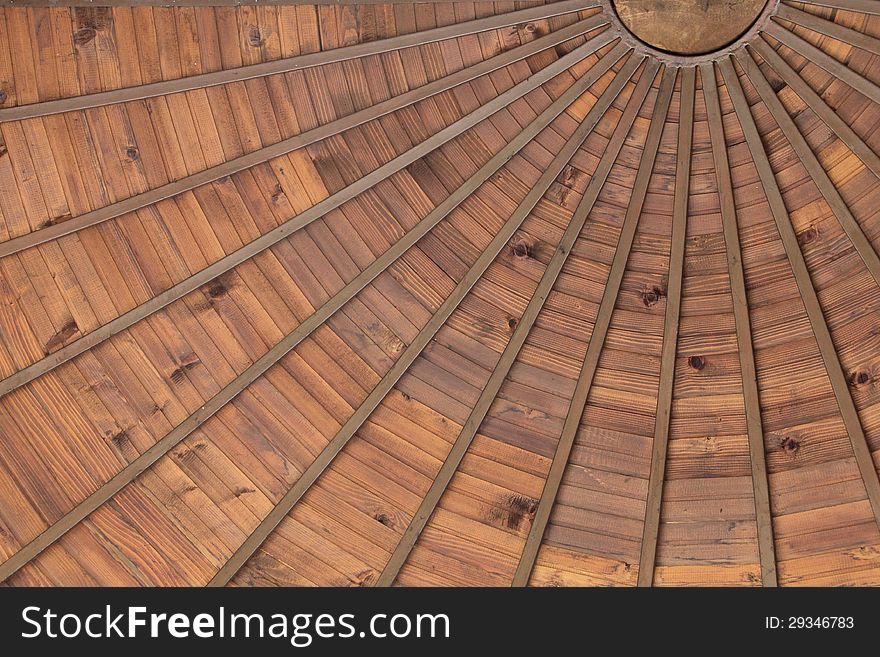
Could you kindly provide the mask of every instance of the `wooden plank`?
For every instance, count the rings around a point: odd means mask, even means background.
[[[869,99],[876,103],[880,104],[880,87],[815,46],[781,26],[780,24],[770,21],[765,28],[765,32],[816,65],[824,69],[834,77],[838,78]]]
[[[209,7],[306,6],[336,6],[397,4],[447,4],[451,0],[0,0],[0,6],[19,7]],[[585,3],[586,8],[594,5]]]
[[[592,180],[565,231],[515,330],[428,491],[377,581],[376,586],[388,586],[392,585],[462,461],[492,404],[501,388],[579,235],[604,183],[605,176],[596,174]],[[633,57],[618,74],[579,126],[577,131],[585,133],[583,137],[576,135],[581,140],[592,130],[635,72],[639,62]],[[618,129],[624,136],[613,141],[603,157],[611,162],[617,157],[623,138],[634,120],[639,107],[650,87],[644,83],[642,97],[630,100],[626,116],[621,119]],[[662,121],[655,128],[658,145]],[[606,174],[611,169],[600,164],[599,170]]]
[[[381,167],[258,238],[170,288],[164,292],[29,366],[0,381],[0,397],[66,362],[193,291],[287,237],[294,232],[316,220],[439,147],[597,50],[614,38],[609,34],[602,34],[509,90]],[[614,52],[618,59],[624,48],[619,46]]]
[[[674,80],[675,70],[666,68],[663,81],[664,97],[656,103],[650,136],[656,143],[647,144],[642,153],[637,176],[624,220],[614,257],[586,354],[570,404],[562,431],[525,545],[512,581],[512,586],[520,587],[527,585],[551,514],[583,415],[606,336],[608,331],[641,213],[660,137],[654,118],[662,125],[671,96],[669,86]],[[610,144],[600,164],[601,170],[593,176],[605,180],[629,131],[625,125],[623,130],[616,130],[613,136],[615,143]],[[642,73],[635,95],[644,97],[645,87],[653,84],[660,63],[652,58]]]
[[[562,29],[400,95],[308,131],[191,175],[183,177],[145,192],[39,230],[0,243],[0,257],[14,253],[109,220],[239,172],[383,116],[492,72],[593,29],[598,21],[594,17]],[[566,57],[571,65],[589,54],[590,49],[615,37],[611,34],[603,33],[574,52],[581,53],[573,59]],[[438,134],[414,147],[413,152],[428,152],[430,143]],[[453,124],[460,127],[469,124],[469,118],[479,114],[482,108]],[[550,66],[528,78],[544,75]],[[451,126],[442,132],[451,134]]]
[[[817,187],[841,225],[874,279],[880,286],[880,257],[854,217],[836,187],[775,93],[763,98],[768,109]],[[738,59],[751,79],[765,80],[752,57]],[[811,96],[809,100],[804,98],[812,109],[825,120],[833,121],[832,112],[822,109],[823,103],[815,103],[816,98]],[[758,53],[770,55],[767,51],[772,50],[767,44],[759,44]],[[837,128],[843,130],[844,134],[852,129],[843,129],[842,122],[838,116]]]
[[[732,64],[728,59],[724,61],[722,69],[735,106],[740,117],[744,132],[775,220],[827,372],[865,487],[876,521],[880,527],[880,480],[873,463],[871,452],[827,323],[807,266],[770,164]],[[757,65],[743,67],[761,97],[766,101],[771,95],[776,98],[772,88]],[[739,56],[736,61],[742,62],[748,56]]]
[[[671,242],[661,365],[651,463],[637,582],[638,586],[651,586],[653,582],[670,424],[681,299],[689,196],[695,96],[695,67],[682,68],[680,95],[680,109]]]
[[[764,39],[757,39],[747,47],[756,52],[774,69],[776,73],[810,108],[847,146],[876,176],[880,179],[880,158],[855,132],[809,85]],[[751,68],[750,59],[740,58],[741,65]]]
[[[780,5],[773,20],[782,19],[824,35],[829,36],[842,42],[850,44],[871,53],[880,54],[880,40],[867,34],[786,5]]]
[[[742,262],[742,255],[732,183],[717,84],[713,63],[700,66],[703,91],[706,103],[713,158],[721,206],[722,221],[735,323],[748,437],[758,537],[759,558],[761,565],[763,586],[773,587],[777,585],[776,563],[771,520],[763,427],[757,385],[755,360],[752,340],[751,323]]]
[[[880,2],[877,0],[800,0],[806,4],[841,9],[868,14],[880,15]]]
[[[439,205],[403,237],[261,358],[250,366],[195,412],[87,498],[0,566],[0,582],[9,577],[127,485],[176,445],[199,427],[275,363],[309,335],[438,223],[525,146],[585,90],[614,65],[629,50],[624,44],[619,44],[564,93],[448,198]]]
[[[294,486],[266,517],[210,582],[209,586],[224,586],[256,551],[268,536],[290,511],[377,407],[430,341],[523,223],[581,145],[586,134],[579,130],[562,148],[526,196],[437,311],[395,362],[393,366],[298,480]]]
[[[540,20],[585,9],[586,3],[576,0],[557,2],[397,36],[252,65],[120,89],[0,109],[0,122],[25,119],[154,97],[310,68],[388,52],[501,28],[525,22]],[[608,19],[600,15],[592,20],[596,26],[609,23]],[[175,1],[175,6],[183,6]]]

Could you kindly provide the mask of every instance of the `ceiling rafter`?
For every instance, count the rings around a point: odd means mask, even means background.
[[[758,546],[763,586],[777,586],[776,558],[770,509],[763,426],[757,380],[750,315],[744,274],[736,208],[714,64],[710,63],[700,67],[703,92],[705,97],[715,170],[721,207],[722,221],[733,307],[748,438],[758,539]]]
[[[600,16],[578,22],[449,75],[313,129],[185,177],[64,221],[0,243],[0,258],[93,226],[232,175],[404,108],[509,65],[604,25]],[[615,37],[612,33],[603,33],[557,61],[566,61],[568,66],[575,63],[580,55],[587,56],[595,46],[603,45]],[[453,126],[466,126],[471,118],[485,111],[486,104],[457,122]],[[410,153],[428,149],[431,142],[442,133],[438,133],[412,149]],[[546,74],[546,67],[528,79]],[[277,230],[298,220],[297,216]],[[451,134],[450,125],[443,133]],[[348,186],[340,194],[354,186]]]
[[[61,365],[206,284],[335,209],[411,164],[510,104],[577,62],[596,52],[613,40],[611,34],[602,34],[582,45],[576,50],[543,69],[416,146],[256,239],[138,306],[47,356],[0,381],[0,397]],[[625,47],[621,46],[614,51],[619,56]]]
[[[52,525],[8,560],[0,564],[0,582],[6,579],[103,504],[204,423],[316,329],[327,319],[393,263],[403,253],[425,235],[564,111],[579,95],[609,70],[629,49],[620,44],[608,53],[483,166],[388,250],[265,354],[154,445]]]
[[[862,13],[880,15],[880,2],[877,0],[800,0],[806,4],[840,9]]]
[[[568,257],[604,184],[606,176],[596,174],[592,179],[563,235],[516,328],[481,393],[416,513],[411,520],[377,582],[376,586],[391,586],[396,578],[458,468],[504,382]],[[639,62],[633,57],[605,91],[578,128],[585,136],[591,132],[635,72]],[[621,119],[618,128],[625,125],[625,133],[635,118],[636,112],[632,111]],[[641,99],[631,100],[636,109],[641,105]],[[607,171],[601,164],[598,169],[607,175]]]
[[[551,465],[512,583],[514,587],[526,586],[531,575],[583,415],[606,336],[609,328],[644,203],[671,98],[676,72],[674,68],[666,67],[661,84],[663,94],[657,98],[645,147],[641,156],[637,175],[602,298],[585,357]],[[611,139],[594,177],[604,181],[610,172],[629,131],[629,125],[622,120]],[[655,61],[646,67],[632,96],[639,101],[625,111],[634,119],[655,79],[659,66]],[[599,189],[593,189],[591,193],[598,194]]]
[[[822,68],[832,75],[838,78],[869,99],[876,103],[880,104],[880,87],[817,47],[777,23],[771,21],[766,25],[765,32],[812,63]]]
[[[855,218],[826,171],[775,93],[774,94],[764,99],[768,110],[800,159],[812,179],[844,230],[876,282],[880,285],[880,257]],[[751,58],[744,58],[739,61],[746,67],[749,78],[764,79],[763,74],[756,70],[757,66]],[[821,105],[811,103],[804,99],[817,114],[823,111]]]
[[[726,59],[722,65],[734,105],[738,107],[738,111],[746,138],[790,264],[836,399],[867,493],[875,519],[880,527],[880,481],[872,459],[871,452],[827,323],[806,263],[767,155],[731,61]],[[763,100],[775,95],[769,83],[755,64],[743,69]],[[736,59],[741,63],[748,55]]]
[[[776,73],[807,105],[847,146],[876,177],[880,178],[880,158],[855,132],[807,83],[773,48],[762,39],[757,39],[748,47],[760,55]],[[742,59],[740,63],[750,66],[748,60]]]
[[[521,10],[497,14],[477,19],[397,36],[245,66],[141,85],[0,109],[0,122],[27,119],[43,116],[150,98],[263,77],[308,69],[427,44],[575,12],[595,6],[578,0],[564,0]],[[596,22],[597,26],[610,22],[605,18]]]
[[[650,471],[637,581],[638,586],[651,586],[653,581],[669,433],[677,351],[689,197],[695,97],[695,68],[686,68],[681,71],[680,104],[672,229],[660,375]]]
[[[586,136],[585,131],[577,131],[573,137],[569,138],[519,205],[437,311],[395,362],[392,367],[294,485],[210,582],[211,586],[224,586],[248,560],[314,483],[387,395],[462,301],[520,227],[580,147]]]
[[[880,40],[865,33],[857,31],[834,22],[786,5],[781,5],[773,19],[782,19],[794,24],[854,46],[871,53],[880,54]]]

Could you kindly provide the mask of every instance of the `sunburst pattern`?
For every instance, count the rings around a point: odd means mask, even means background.
[[[654,51],[627,33],[608,2],[283,2],[163,7],[139,0],[107,7],[48,7],[36,0],[8,0],[0,16],[0,578],[13,585],[880,585],[880,218],[880,1],[771,2],[752,29],[725,49],[691,58]]]

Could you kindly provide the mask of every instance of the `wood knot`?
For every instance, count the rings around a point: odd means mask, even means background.
[[[520,239],[511,246],[511,251],[514,256],[520,258],[526,258],[531,257],[533,246],[529,240],[525,239]]]
[[[130,161],[136,161],[139,157],[139,152],[138,148],[134,146],[131,146],[126,149],[126,155]]]
[[[811,226],[797,234],[797,240],[800,245],[804,246],[813,242],[819,237],[819,229],[814,225]]]
[[[702,370],[705,366],[705,361],[704,357],[700,356],[690,356],[687,361],[689,367],[693,369],[698,371]]]
[[[70,320],[48,340],[45,346],[45,351],[47,355],[61,347],[75,334],[79,331],[78,325],[74,320]]]
[[[640,294],[643,304],[647,307],[652,307],[656,305],[665,294],[665,290],[661,286],[653,285],[645,288]]]
[[[8,99],[8,95],[6,91],[0,89],[0,104],[2,104]]]
[[[796,439],[791,437],[786,437],[780,441],[780,446],[784,452],[794,457],[798,452],[801,446],[800,442]]]
[[[286,199],[286,195],[283,190],[279,182],[275,187],[271,196],[272,204],[277,204]]]
[[[243,486],[238,486],[233,490],[235,497],[240,497],[243,495],[256,492],[255,488]]]
[[[92,27],[83,27],[75,32],[73,36],[73,40],[76,46],[80,47],[84,46],[93,40],[96,35],[96,30]]]
[[[228,287],[221,281],[216,279],[207,285],[205,292],[210,299],[216,299],[223,296],[228,293]]]
[[[377,513],[374,517],[378,522],[388,527],[393,527],[394,523],[393,519],[385,513]]]
[[[872,381],[872,377],[871,373],[865,370],[856,370],[851,373],[849,377],[850,386],[860,386],[868,384]]]
[[[265,38],[262,33],[259,27],[254,25],[251,25],[248,30],[248,34],[247,38],[248,44],[252,47],[261,47],[265,42]]]
[[[513,331],[515,330],[518,324],[518,320],[514,317],[510,317],[507,322],[507,324],[510,330]]]
[[[523,26],[523,30],[528,33],[531,34],[535,33],[537,30],[537,26],[532,22],[528,22],[530,23],[527,23]]]

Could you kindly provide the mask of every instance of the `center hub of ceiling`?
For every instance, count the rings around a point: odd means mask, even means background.
[[[612,5],[624,27],[641,42],[666,53],[685,56],[701,55],[718,51],[735,42],[747,32],[763,14],[772,0],[611,0]]]

